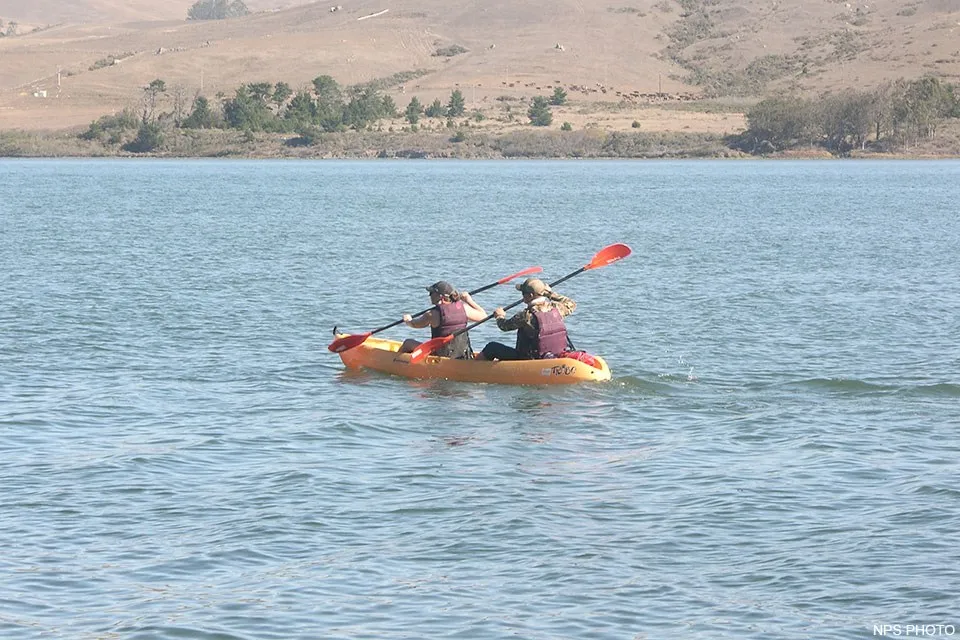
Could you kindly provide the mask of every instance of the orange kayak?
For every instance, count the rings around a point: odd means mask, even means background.
[[[600,356],[593,356],[594,366],[573,358],[507,361],[496,361],[460,360],[434,356],[429,356],[419,363],[410,364],[410,354],[397,354],[400,342],[369,337],[361,345],[339,353],[344,365],[350,369],[367,369],[417,379],[443,379],[467,382],[522,385],[544,385],[573,384],[591,381],[605,381],[611,379],[611,373],[605,361]]]

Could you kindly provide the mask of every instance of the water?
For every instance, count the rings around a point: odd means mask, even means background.
[[[487,638],[875,638],[877,624],[960,625],[960,345],[959,162],[454,162],[4,161],[0,173],[0,637],[92,639]],[[613,382],[565,389],[412,381],[374,374],[349,374],[326,348],[333,328],[367,331],[428,305],[423,287],[441,278],[470,289],[536,264],[553,280],[587,263],[597,250],[615,241],[631,245],[631,258],[571,279],[561,289],[581,305],[568,324],[577,346],[607,357]],[[516,300],[517,292],[503,286],[477,297],[487,309]],[[473,333],[475,347],[502,336],[490,323]],[[402,339],[418,332],[397,328],[385,334]]]

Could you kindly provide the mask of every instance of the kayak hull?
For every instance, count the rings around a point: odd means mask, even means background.
[[[611,374],[605,360],[595,355],[596,367],[572,358],[563,358],[535,360],[500,361],[459,360],[434,356],[429,356],[419,363],[411,364],[409,354],[397,354],[401,342],[370,337],[360,346],[338,353],[348,369],[367,369],[414,379],[443,379],[467,382],[520,385],[559,385],[610,380]]]

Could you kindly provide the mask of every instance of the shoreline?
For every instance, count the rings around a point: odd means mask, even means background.
[[[166,132],[162,150],[138,154],[122,150],[120,146],[82,139],[76,130],[46,131],[0,131],[0,158],[149,158],[188,159],[227,158],[264,160],[273,159],[359,160],[368,159],[448,159],[471,160],[548,159],[568,160],[587,159],[814,159],[941,160],[960,158],[960,133],[902,152],[857,151],[841,156],[832,154],[820,148],[801,148],[763,155],[752,155],[727,146],[725,136],[709,133],[683,132],[636,132],[586,128],[578,131],[535,130],[531,129],[501,132],[468,128],[460,137],[450,130],[439,133],[434,131],[402,132],[372,131],[321,134],[312,144],[306,144],[294,134],[255,133],[230,130],[177,130]]]

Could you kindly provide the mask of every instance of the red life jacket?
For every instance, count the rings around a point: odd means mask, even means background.
[[[463,300],[449,303],[439,304],[433,308],[440,315],[440,324],[436,327],[431,327],[431,338],[448,336],[467,326],[468,320]],[[454,337],[451,341],[435,351],[432,355],[454,358],[472,358],[472,349],[469,338],[469,333],[465,332]]]
[[[532,337],[522,329],[518,331],[516,348],[524,359],[540,359],[557,357],[561,353],[567,350],[567,333],[563,319],[558,309],[553,307],[546,311],[531,311],[533,318],[532,324],[537,333]]]
[[[577,360],[586,364],[592,367],[597,367],[599,364],[596,357],[584,351],[566,351],[558,354],[558,357],[563,358],[569,358]]]

